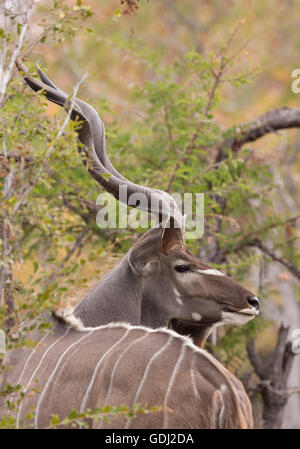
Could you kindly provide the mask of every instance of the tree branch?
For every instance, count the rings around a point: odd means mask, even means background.
[[[293,108],[283,107],[283,108],[271,110],[254,120],[244,125],[237,125],[224,133],[231,136],[227,138],[218,146],[218,152],[216,162],[220,162],[226,158],[226,150],[230,149],[234,152],[236,152],[246,143],[255,141],[267,134],[275,132],[282,129],[299,128],[300,126],[300,108]]]
[[[300,280],[300,270],[295,265],[278,255],[272,250],[267,247],[260,239],[256,237],[250,238],[250,234],[244,237],[243,240],[237,243],[230,248],[222,248],[221,251],[222,258],[224,258],[226,254],[233,252],[237,252],[250,247],[255,247],[259,249],[268,256],[274,261],[279,263],[287,268],[293,276]],[[286,221],[289,222],[296,221],[300,216],[296,216]],[[272,225],[269,227],[273,227],[276,225]]]
[[[266,377],[266,369],[261,359],[256,350],[255,345],[254,339],[251,339],[250,343],[247,346],[247,351],[249,359],[255,371],[260,378],[261,379],[265,379]]]
[[[177,172],[183,163],[184,164],[191,151],[192,150],[202,128],[204,123],[206,123],[216,95],[217,90],[227,69],[234,58],[239,54],[246,44],[244,44],[235,52],[231,56],[227,56],[227,53],[240,27],[244,21],[242,20],[237,25],[233,31],[230,34],[225,46],[221,48],[219,52],[216,54],[215,58],[219,57],[219,65],[217,71],[210,68],[210,72],[213,76],[213,81],[209,89],[205,89],[207,93],[207,102],[204,108],[203,113],[204,120],[200,120],[190,140],[185,147],[178,161],[174,166],[170,174],[167,186],[166,191],[170,192],[173,183]]]
[[[291,395],[299,392],[299,387],[291,388],[287,387],[290,371],[296,354],[291,349],[291,343],[288,339],[289,327],[285,326],[282,323],[278,331],[277,343],[275,349],[272,354],[271,361],[263,362],[256,350],[253,340],[247,347],[249,357],[255,372],[259,378],[259,380],[254,387],[249,387],[253,392],[262,394],[264,403],[263,418],[265,428],[281,428],[283,419],[283,412],[288,400]]]
[[[300,280],[300,270],[294,265],[290,262],[276,255],[273,251],[268,248],[258,239],[256,239],[252,246],[255,246],[270,257],[273,260],[280,263],[280,264],[284,266],[299,280]]]

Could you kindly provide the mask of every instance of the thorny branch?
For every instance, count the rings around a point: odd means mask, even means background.
[[[189,142],[184,149],[181,154],[180,158],[174,166],[170,175],[166,191],[170,192],[173,183],[178,170],[184,163],[190,152],[193,148],[194,144],[198,137],[200,131],[203,125],[207,121],[200,120],[200,121],[196,129]],[[220,66],[218,73],[213,77],[215,78],[212,86],[208,94],[208,100],[206,106],[204,110],[204,117],[207,118],[211,108],[216,91],[223,73],[227,65],[227,64],[224,60],[223,53],[222,53]]]
[[[227,53],[240,27],[245,21],[241,20],[230,34],[225,46],[221,48],[219,52],[215,55],[215,59],[220,58],[218,70],[215,72],[212,68],[210,70],[214,80],[209,90],[200,75],[199,75],[207,93],[207,102],[203,112],[203,119],[200,119],[199,123],[189,142],[183,150],[178,161],[174,166],[169,176],[169,179],[166,191],[170,192],[173,183],[178,170],[185,162],[191,151],[192,150],[202,128],[204,123],[206,123],[214,101],[218,87],[222,81],[223,76],[233,60],[235,59],[237,55],[241,53],[247,43],[242,45],[238,50],[228,57]]]

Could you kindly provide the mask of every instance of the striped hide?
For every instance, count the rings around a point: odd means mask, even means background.
[[[153,329],[141,326],[132,326],[126,323],[113,323],[94,328],[82,328],[76,329],[66,323],[56,322],[53,330],[44,335],[34,350],[18,349],[7,355],[5,362],[7,369],[5,378],[2,383],[2,388],[8,383],[12,385],[21,384],[25,397],[15,414],[17,427],[48,428],[52,414],[58,414],[61,419],[65,417],[74,409],[81,411],[106,406],[126,405],[130,407],[136,404],[164,407],[162,411],[149,414],[139,414],[131,421],[123,416],[113,417],[107,422],[102,419],[88,422],[91,428],[164,428],[179,429],[252,428],[252,415],[250,402],[241,382],[208,353],[193,344],[190,338],[179,335],[173,331],[165,328]],[[36,415],[30,422],[25,419],[26,414],[34,408]],[[0,404],[0,417],[7,413],[2,400]],[[34,393],[35,388],[40,392]]]

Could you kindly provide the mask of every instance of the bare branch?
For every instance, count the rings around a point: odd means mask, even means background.
[[[227,138],[218,146],[218,154],[215,162],[220,162],[226,158],[226,150],[230,149],[234,152],[236,152],[246,143],[255,141],[267,134],[276,132],[276,131],[280,130],[300,127],[300,108],[293,108],[283,107],[283,108],[271,110],[249,123],[243,125],[239,125],[227,131],[226,134],[232,134]]]
[[[261,379],[265,379],[267,375],[265,366],[264,366],[263,362],[258,354],[256,350],[255,345],[254,339],[253,338],[247,346],[247,352],[250,360],[253,366],[255,371]]]
[[[289,326],[286,326],[282,323],[281,323],[278,334],[277,342],[276,347],[274,351],[272,363],[270,369],[274,371],[274,373],[278,376],[282,375],[283,362],[286,349],[286,342],[288,337],[289,331]]]
[[[291,343],[288,339],[289,328],[282,323],[278,331],[277,343],[275,349],[272,354],[272,362],[263,362],[256,351],[253,340],[247,348],[249,357],[255,372],[260,379],[255,386],[249,388],[255,393],[261,393],[263,397],[264,410],[263,411],[264,428],[281,428],[283,417],[283,411],[290,396],[295,393],[299,393],[299,387],[293,388],[288,388],[287,385],[290,372],[294,358],[296,354],[291,351]]]
[[[33,8],[36,2],[32,1],[28,1],[25,5],[25,10],[17,11],[23,17],[23,21],[22,26],[15,48],[9,61],[7,65],[7,69],[5,70],[7,51],[7,40],[6,35],[4,41],[4,51],[1,59],[0,72],[0,107],[4,105],[5,100],[6,92],[8,84],[13,76],[14,71],[15,63],[20,54],[24,42],[28,27],[29,23],[29,19]]]
[[[275,254],[273,250],[271,250],[258,239],[256,239],[252,246],[255,246],[270,257],[273,260],[280,263],[280,264],[284,266],[299,280],[300,280],[300,270],[294,265],[290,262]]]
[[[273,228],[296,222],[300,219],[300,214],[296,215],[285,220],[275,223],[268,224],[262,228],[252,232],[244,236],[242,240],[237,242],[231,247],[227,247],[222,248],[222,254],[223,258],[226,254],[233,252],[237,252],[246,249],[244,248],[255,247],[259,249],[268,256],[274,261],[279,263],[285,267],[300,281],[300,270],[294,264],[275,253],[272,249],[268,248],[260,239],[256,237],[259,234]]]
[[[74,244],[70,250],[67,253],[65,257],[59,267],[61,269],[63,268],[65,263],[69,260],[74,253],[78,250],[78,256],[80,252],[85,243],[85,242],[84,238],[87,236],[90,231],[91,230],[87,227],[85,227],[79,235],[74,243]]]

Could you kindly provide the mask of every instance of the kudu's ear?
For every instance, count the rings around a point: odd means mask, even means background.
[[[175,226],[175,221],[173,217],[170,217],[168,224],[164,227],[162,236],[161,241],[161,251],[162,253],[167,255],[174,249],[179,246],[184,247],[185,247],[185,245],[183,233],[181,228]]]
[[[144,234],[135,244],[130,251],[129,256],[129,263],[134,272],[139,275],[146,274],[151,267],[150,263],[156,262],[160,262],[162,254],[168,254],[178,246],[185,247],[184,240],[181,229],[174,227],[174,223],[172,219],[169,224],[170,227],[160,227],[151,229]]]
[[[131,249],[129,253],[129,263],[134,272],[139,275],[145,274],[150,263],[155,262],[159,262],[161,253],[161,243],[164,230],[161,226],[158,228],[153,228],[149,230],[144,234],[139,239],[134,245]]]

